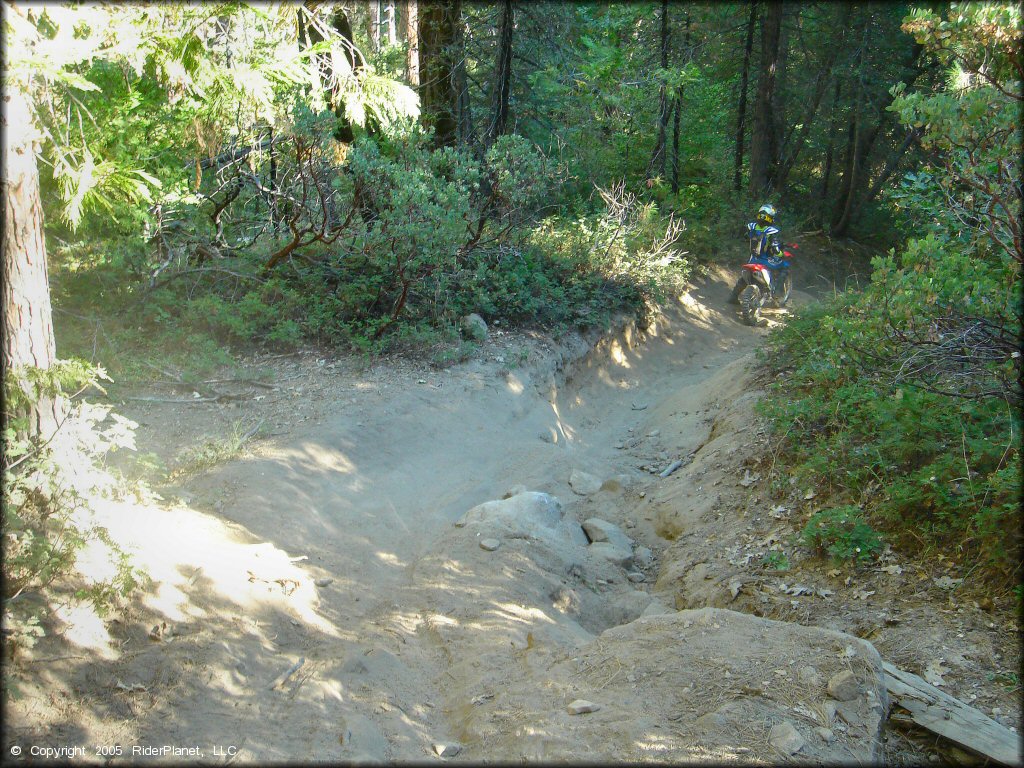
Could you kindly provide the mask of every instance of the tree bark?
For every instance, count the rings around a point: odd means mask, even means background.
[[[4,376],[15,376],[24,366],[47,370],[56,362],[56,357],[38,170],[36,159],[39,139],[26,95],[14,83],[5,89],[4,99],[2,164],[4,169],[2,184],[4,207],[4,223],[2,235],[3,269],[2,291],[3,303],[3,328],[2,359]],[[62,420],[66,404],[63,397],[44,395],[29,406],[28,412],[5,414],[18,418],[27,417],[27,436],[45,441],[55,433]],[[22,379],[15,381],[29,395],[32,391],[27,382]]]
[[[781,0],[768,0],[765,5],[765,12],[762,18],[760,68],[752,131],[750,169],[750,193],[759,197],[769,191],[769,181],[772,175],[774,137],[776,132],[775,117],[771,109],[775,103],[776,76],[779,64],[782,9]]]
[[[671,190],[673,194],[679,193],[679,149],[680,127],[681,97],[681,90],[677,88],[673,106],[673,144],[672,163]]]
[[[511,78],[512,46],[514,22],[514,12],[512,0],[504,0],[499,31],[498,48],[495,66],[495,73],[493,117],[486,134],[485,145],[489,148],[499,136],[505,134],[509,112],[509,98]]]
[[[819,215],[823,222],[825,206],[830,186],[835,146],[835,140],[838,130],[839,103],[842,91],[842,82],[840,78],[836,78],[831,108],[829,137],[826,152],[825,166],[822,175],[822,184],[819,196]]]
[[[901,159],[911,145],[919,140],[921,132],[920,128],[911,128],[901,145],[891,153],[878,177],[870,189],[864,202],[869,204],[878,194],[882,188],[898,167]]]
[[[417,0],[406,0],[406,33],[407,51],[406,74],[407,80],[413,88],[419,89],[420,85],[419,45],[418,16],[418,7]]]
[[[456,69],[463,58],[457,44],[461,39],[461,0],[429,0],[418,4],[418,26],[421,114],[425,125],[434,129],[434,143],[435,147],[456,146],[460,131],[460,91]]]
[[[387,0],[386,5],[386,20],[387,40],[389,45],[393,46],[397,44],[397,11],[396,0]]]
[[[666,167],[666,136],[670,110],[667,84],[662,83],[659,90],[659,118],[657,139],[648,168],[647,177],[653,177],[656,169],[659,177],[664,178]],[[668,0],[662,0],[660,19],[660,60],[662,70],[667,70],[668,66],[669,42],[670,33],[669,24],[669,7]]]
[[[375,53],[380,51],[381,43],[381,31],[383,19],[383,0],[372,0],[371,7],[368,14],[368,22],[372,49]]]
[[[752,2],[748,19],[740,88],[737,125],[734,173],[734,189],[739,192],[742,187],[742,170],[743,162],[747,97],[750,59],[752,53],[754,30],[757,18],[758,2]]]
[[[828,85],[832,81],[834,67],[839,51],[845,49],[846,32],[852,15],[852,4],[847,4],[837,26],[839,30],[838,37],[829,48],[825,61],[820,69],[814,91],[806,115],[802,121],[800,130],[794,139],[792,129],[784,138],[780,152],[782,157],[776,183],[777,188],[783,188],[789,175],[805,145],[817,115],[823,97]]]

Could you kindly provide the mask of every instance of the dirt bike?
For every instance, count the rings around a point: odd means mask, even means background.
[[[759,256],[752,256],[742,269],[741,275],[732,295],[737,296],[744,322],[749,325],[757,325],[761,308],[769,304],[781,308],[788,302],[792,289],[792,276],[790,270],[790,260],[794,255],[788,250],[783,250],[781,263],[776,265]],[[788,246],[797,249],[796,243]]]

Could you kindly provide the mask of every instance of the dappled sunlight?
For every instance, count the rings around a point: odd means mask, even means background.
[[[487,612],[488,614],[505,618],[520,624],[548,624],[553,625],[557,623],[542,610],[538,608],[512,603],[495,603],[495,609]]]
[[[153,588],[143,598],[143,603],[174,621],[184,621],[190,618],[205,618],[204,612],[192,603],[187,593],[201,580],[203,588],[246,610],[268,607],[277,609],[328,635],[338,637],[338,629],[319,614],[319,598],[313,577],[296,563],[304,558],[293,558],[270,542],[244,543],[239,533],[212,516],[184,507],[167,510],[152,506],[135,505],[123,502],[110,502],[97,508],[97,518],[108,530],[112,538],[131,558],[133,563],[144,568],[153,582]]]
[[[118,656],[112,645],[112,639],[103,621],[92,604],[79,602],[72,604],[62,604],[54,606],[54,614],[65,626],[59,631],[64,639],[76,646],[96,652],[101,657],[109,660]]]
[[[390,566],[401,567],[403,568],[407,566],[407,563],[398,558],[395,554],[389,552],[377,551],[374,556],[381,562]]]
[[[513,374],[509,373],[506,377],[506,389],[514,395],[522,395],[524,391],[524,386],[521,380]]]
[[[286,449],[280,448],[267,450],[265,454],[266,458],[292,465],[304,466],[316,470],[349,474],[355,473],[356,469],[355,465],[341,452],[312,443],[305,443],[301,449]]]

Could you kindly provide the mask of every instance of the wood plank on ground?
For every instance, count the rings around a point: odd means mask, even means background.
[[[1020,737],[974,708],[967,705],[915,675],[884,662],[887,690],[897,705],[909,713],[914,723],[967,749],[1004,765],[1015,766],[1024,763]]]

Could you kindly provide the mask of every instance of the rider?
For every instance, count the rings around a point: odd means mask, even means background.
[[[771,270],[783,268],[783,250],[779,239],[780,231],[775,225],[776,209],[772,204],[764,204],[759,208],[754,222],[748,223],[746,229],[750,245],[750,256],[748,263],[755,260],[765,263]],[[736,284],[729,299],[730,303],[738,303],[738,297],[744,284],[742,280]]]

